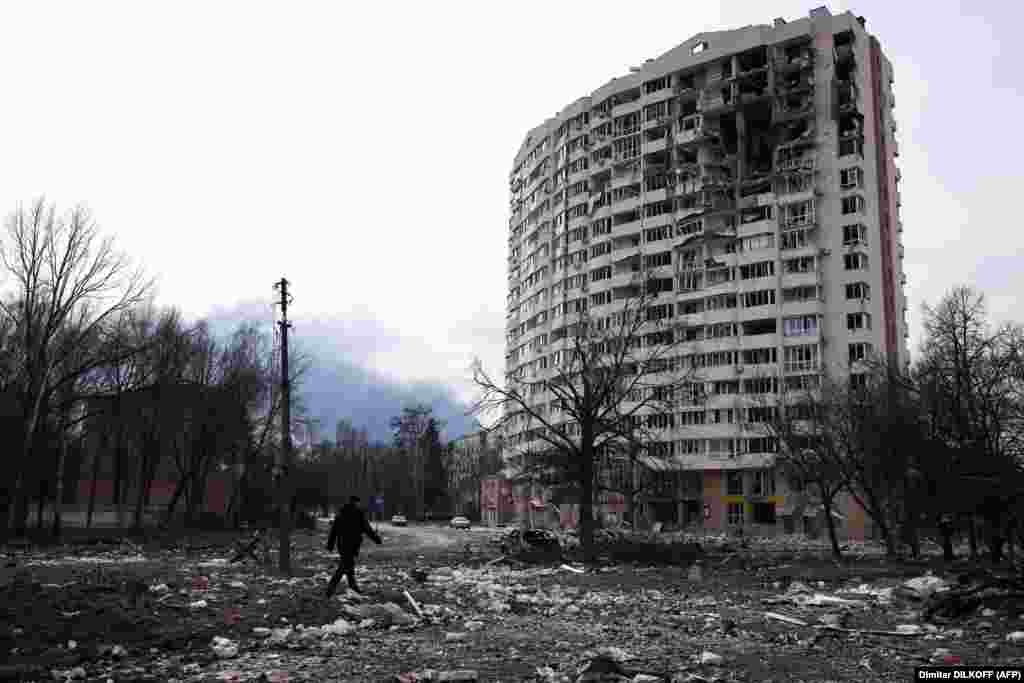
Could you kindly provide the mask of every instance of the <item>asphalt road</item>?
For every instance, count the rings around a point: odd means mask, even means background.
[[[371,523],[385,542],[379,546],[368,539],[363,544],[361,554],[364,562],[373,558],[394,559],[405,556],[422,556],[427,557],[465,551],[467,543],[475,550],[479,551],[501,532],[487,527],[473,527],[467,530],[459,530],[436,524],[421,524],[413,523],[407,526],[395,526],[385,522]],[[320,520],[320,525],[325,536],[329,527],[329,521]]]

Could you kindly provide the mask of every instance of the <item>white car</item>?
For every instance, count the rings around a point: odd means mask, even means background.
[[[450,522],[450,527],[456,529],[470,529],[470,522],[466,516],[459,515],[452,518]]]
[[[391,524],[395,526],[407,526],[407,518],[403,515],[398,514],[391,517]]]

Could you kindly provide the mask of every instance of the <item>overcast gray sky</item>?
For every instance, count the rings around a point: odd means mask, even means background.
[[[293,281],[296,334],[303,335],[302,320],[358,321],[317,328],[370,330],[357,338],[320,339],[367,368],[402,381],[442,381],[467,396],[467,365],[478,354],[496,372],[502,365],[506,265],[507,174],[525,132],[576,98],[700,32],[802,17],[818,2],[567,2],[188,2],[8,2],[0,5],[0,60],[5,103],[0,110],[0,212],[43,194],[64,208],[83,201],[123,248],[160,278],[159,300],[196,316],[262,300],[270,318],[271,283],[284,275]],[[864,15],[894,65],[912,344],[919,338],[920,305],[958,282],[974,283],[987,293],[996,316],[1024,320],[1021,221],[1011,202],[1024,183],[1021,11],[1013,2],[898,2],[830,3],[829,8]]]

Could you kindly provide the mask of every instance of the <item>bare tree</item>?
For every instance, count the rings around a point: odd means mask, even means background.
[[[975,518],[979,513],[987,524],[992,555],[998,561],[1010,521],[1008,513],[1019,500],[1021,462],[1024,455],[1024,401],[1024,330],[1019,325],[1007,324],[997,327],[991,324],[983,295],[970,287],[960,286],[947,293],[934,308],[925,306],[922,356],[914,371],[930,437],[942,445],[947,456],[949,473],[956,476],[943,479],[954,486],[957,479],[980,482],[974,489],[977,495],[967,510],[956,510],[968,520],[972,555],[976,555]],[[963,489],[958,487],[949,500],[963,500]]]
[[[40,425],[58,386],[84,371],[80,367],[71,369],[68,375],[58,377],[58,370],[70,352],[116,318],[118,314],[140,302],[152,288],[152,282],[144,278],[141,270],[133,269],[127,257],[115,251],[112,237],[101,238],[97,227],[86,208],[78,207],[65,216],[58,216],[53,206],[40,199],[30,207],[17,209],[7,220],[7,235],[0,246],[0,260],[15,286],[14,305],[0,302],[0,315],[13,322],[21,334],[18,373],[25,428],[19,457],[14,467],[12,492],[5,525],[24,531],[27,517],[27,497],[24,488],[26,466],[36,445]]]
[[[822,505],[833,554],[838,559],[842,556],[834,516],[838,508],[837,499],[848,484],[841,464],[844,457],[844,431],[839,420],[843,414],[841,408],[845,387],[825,376],[820,388],[780,395],[779,406],[771,408],[771,418],[763,425],[777,440],[779,447],[776,463],[780,470],[804,494],[804,504]],[[795,505],[794,514],[799,513],[802,506]]]
[[[593,559],[594,507],[600,463],[605,454],[624,452],[640,440],[638,430],[644,427],[654,430],[669,428],[673,421],[672,407],[702,399],[703,385],[694,381],[693,369],[680,355],[685,336],[675,317],[674,303],[661,296],[654,271],[639,272],[608,306],[608,314],[592,314],[585,297],[560,304],[549,339],[541,337],[536,349],[524,348],[512,351],[513,363],[523,356],[535,359],[507,373],[503,384],[489,377],[478,360],[474,365],[474,381],[481,393],[473,411],[481,415],[500,414],[494,427],[506,433],[506,458],[520,479],[562,484],[577,496],[580,506],[580,537],[586,559]]]
[[[902,527],[904,540],[917,552],[917,528],[920,514],[914,499],[919,493],[913,467],[915,454],[928,450],[928,442],[922,426],[919,401],[911,382],[888,362],[880,359],[868,365],[868,371],[852,376],[844,391],[837,391],[839,400],[833,403],[837,416],[837,431],[841,439],[841,457],[839,461],[850,494],[875,524],[886,545],[890,556],[896,555],[899,549],[897,531]]]

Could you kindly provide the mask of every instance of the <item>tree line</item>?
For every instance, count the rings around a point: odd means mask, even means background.
[[[990,319],[983,294],[965,285],[949,291],[935,307],[924,306],[923,341],[913,364],[902,369],[880,357],[860,364],[860,371],[848,377],[825,373],[820,388],[783,396],[767,427],[780,441],[779,464],[797,486],[825,508],[833,553],[841,554],[832,513],[841,494],[846,494],[864,510],[891,555],[907,547],[915,557],[920,553],[922,532],[939,537],[946,559],[954,559],[953,538],[959,530],[967,536],[972,557],[978,557],[980,540],[986,541],[992,560],[1001,561],[1004,548],[1022,544],[1021,523],[1024,513],[1024,327],[1014,322],[997,325]]]
[[[9,214],[0,245],[0,426],[5,443],[4,480],[0,490],[3,534],[26,532],[31,512],[42,527],[45,511],[56,535],[60,533],[64,508],[81,503],[79,482],[88,481],[87,523],[91,523],[99,489],[110,489],[120,522],[141,527],[155,481],[167,479],[175,484],[163,516],[166,523],[179,514],[192,523],[200,518],[208,476],[221,471],[238,472],[241,485],[233,487],[228,512],[238,518],[246,506],[259,505],[259,495],[247,500],[242,492],[265,490],[263,463],[269,462],[280,441],[272,427],[280,407],[271,336],[256,323],[242,323],[225,338],[218,337],[205,321],[187,324],[179,310],[154,305],[154,283],[101,233],[89,211],[81,206],[63,214],[42,199]],[[300,354],[293,355],[293,379],[298,382],[309,363]]]
[[[119,526],[139,528],[151,524],[275,525],[277,518],[277,485],[271,469],[282,443],[280,365],[273,333],[258,321],[241,323],[225,334],[217,334],[206,321],[188,323],[179,310],[154,305],[154,284],[99,228],[87,209],[79,207],[64,213],[40,199],[9,214],[0,243],[0,436],[5,444],[0,502],[2,536],[25,534],[33,522],[59,535],[72,506],[88,526],[112,502]],[[337,444],[324,442],[295,457],[290,471],[293,511],[336,503],[350,493],[384,496],[390,510],[411,512],[445,507],[443,425],[426,406],[414,406],[395,418],[393,444],[369,444],[364,433],[347,426]],[[311,360],[294,349],[289,353],[292,429],[305,420],[300,382],[311,366]],[[207,484],[213,477],[225,481],[223,509],[207,514]]]
[[[370,443],[365,429],[355,428],[348,419],[338,421],[336,442],[322,441],[299,464],[297,491],[297,503],[307,508],[325,511],[339,507],[352,495],[359,495],[366,506],[371,496],[383,497],[383,505],[377,513],[386,519],[395,514],[403,514],[412,519],[422,519],[429,513],[436,516],[452,512],[446,473],[452,444],[444,444],[441,434],[445,423],[433,415],[432,408],[422,404],[403,407],[401,414],[391,419],[393,438],[392,443]]]

